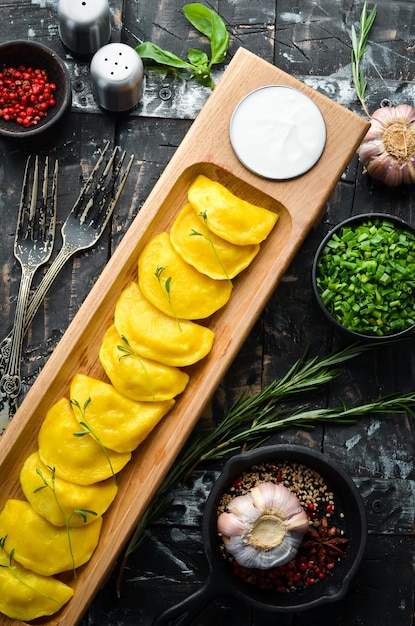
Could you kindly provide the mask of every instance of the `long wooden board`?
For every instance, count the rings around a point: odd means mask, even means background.
[[[115,303],[121,292],[137,274],[137,260],[142,247],[157,233],[169,229],[177,214],[186,202],[188,188],[197,174],[202,173],[224,184],[237,195],[279,213],[280,219],[251,266],[236,279],[230,302],[205,323],[216,333],[213,349],[204,360],[189,368],[190,382],[174,408],[133,455],[133,459],[118,476],[119,491],[115,501],[105,515],[99,544],[91,560],[79,570],[77,578],[63,577],[75,590],[74,598],[56,616],[42,620],[43,624],[72,626],[78,623],[101,584],[107,577],[117,557],[200,416],[203,410],[308,232],[321,217],[329,196],[368,128],[368,122],[244,49],[239,49],[117,249],[35,383],[0,441],[0,509],[9,497],[23,498],[19,483],[19,473],[25,458],[37,448],[37,433],[48,409],[63,396],[68,396],[68,388],[73,375],[78,372],[105,379],[97,356],[104,332],[112,322]],[[312,98],[323,114],[327,129],[326,147],[318,163],[306,174],[294,180],[278,182],[263,179],[245,169],[235,157],[229,139],[230,118],[239,100],[254,89],[270,84],[288,85],[300,90]],[[0,626],[20,623],[0,615]]]

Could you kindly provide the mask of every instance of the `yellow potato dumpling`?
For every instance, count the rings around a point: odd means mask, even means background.
[[[99,517],[92,522],[81,527],[70,528],[70,544],[67,527],[58,527],[51,524],[40,515],[34,511],[29,502],[15,499],[8,499],[0,513],[0,537],[7,537],[8,550],[14,550],[13,558],[24,567],[44,576],[50,576],[79,567],[90,559],[98,543],[103,518]]]
[[[70,482],[82,485],[89,485],[112,477],[122,469],[131,460],[131,453],[119,453],[112,450],[105,450],[91,434],[81,426],[76,418],[69,399],[63,398],[51,407],[46,416],[40,429],[38,437],[39,455],[44,464],[55,469],[56,475]],[[84,430],[85,434],[81,436],[75,436],[75,433],[82,433]]]
[[[11,619],[26,622],[55,614],[70,600],[74,593],[72,588],[60,581],[50,576],[42,576],[21,566],[13,558],[10,570],[8,554],[0,558],[0,612]],[[10,540],[6,539],[5,546],[9,544]],[[11,545],[9,551],[13,550]]]
[[[278,219],[278,214],[259,206],[254,205],[236,196],[229,190],[221,184],[210,179],[203,175],[198,175],[188,190],[188,199],[196,214],[205,214],[207,227],[212,232],[226,240],[237,245],[247,245],[261,243],[270,233]]]
[[[20,482],[25,496],[35,511],[54,525],[61,526],[67,523],[72,527],[82,526],[95,520],[97,516],[103,515],[115,498],[118,488],[113,478],[91,485],[78,485],[64,480],[55,475],[41,460],[37,451],[28,457],[23,465],[20,475]],[[83,511],[82,515],[76,511]],[[44,485],[46,480],[48,486]]]
[[[188,374],[175,367],[170,366],[148,359],[137,354],[131,347],[126,337],[122,338],[113,324],[108,329],[104,335],[99,352],[100,361],[107,375],[115,389],[130,399],[138,401],[162,401],[171,399],[182,392],[187,385],[189,378]]]
[[[214,333],[208,328],[188,320],[176,320],[170,316],[163,313],[149,302],[143,295],[136,282],[132,282],[121,294],[116,304],[114,318],[114,323],[118,333],[127,338],[130,345],[141,356],[172,366],[181,367],[191,365],[202,359],[210,352],[214,338]]]
[[[180,212],[170,230],[170,240],[177,253],[188,263],[197,270],[213,279],[233,278],[248,266],[258,253],[260,248],[259,244],[240,246],[231,243],[209,231],[204,219],[195,212],[189,203]]]
[[[155,306],[167,315],[183,319],[194,320],[207,318],[227,303],[231,295],[232,286],[228,280],[215,280],[199,272],[195,268],[184,261],[171,244],[169,234],[165,231],[155,236],[144,248],[139,258],[138,265],[138,275],[140,287],[145,297]]]
[[[70,388],[71,400],[86,406],[84,417],[75,408],[75,415],[79,421],[86,421],[105,447],[121,452],[129,452],[136,449],[139,444],[143,441],[158,423],[175,404],[175,400],[168,400],[160,402],[140,402],[134,401],[120,394],[112,385],[82,374],[76,374],[72,380]]]

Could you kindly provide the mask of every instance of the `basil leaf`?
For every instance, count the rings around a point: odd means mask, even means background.
[[[177,68],[193,69],[190,64],[182,60],[174,54],[164,50],[150,42],[144,42],[135,48],[136,51],[142,59],[150,59],[158,63],[172,67]]]
[[[211,47],[211,58],[210,65],[222,62],[226,54],[229,44],[229,35],[224,22],[220,16],[214,11],[198,3],[186,5],[182,9],[185,16],[196,29],[210,39]]]
[[[184,6],[182,10],[184,14],[191,24],[200,32],[210,39],[211,39],[212,35],[212,12],[210,9],[199,3],[192,3]]]
[[[196,49],[189,49],[188,52],[188,58],[191,64],[196,66],[200,66],[202,65],[208,67],[209,61],[208,55],[204,52]]]
[[[212,11],[212,26],[211,49],[211,65],[214,64],[221,63],[225,57],[228,49],[230,36],[222,19],[219,15]]]

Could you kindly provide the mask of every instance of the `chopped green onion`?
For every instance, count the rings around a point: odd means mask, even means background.
[[[382,217],[376,217],[353,224],[349,224],[332,234],[321,252],[316,264],[316,285],[322,301],[328,311],[343,327],[363,335],[385,336],[402,331],[414,324],[415,314],[415,233]]]

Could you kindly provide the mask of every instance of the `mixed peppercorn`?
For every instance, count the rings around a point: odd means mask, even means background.
[[[55,100],[56,84],[49,81],[47,70],[22,66],[16,67],[5,67],[0,73],[0,117],[7,121],[11,120],[25,127],[29,127],[38,124],[42,118],[46,116],[50,107],[56,106]]]
[[[283,593],[298,591],[325,579],[344,556],[348,541],[344,527],[344,513],[337,511],[334,495],[322,477],[315,471],[298,463],[282,463],[280,464],[263,464],[254,466],[238,478],[224,495],[218,509],[218,514],[224,511],[228,502],[237,496],[246,494],[254,485],[260,482],[269,481],[282,484],[293,492],[300,501],[309,518],[309,528],[295,557],[286,564],[266,570],[241,567],[223,548],[223,557],[230,561],[234,574],[244,581],[261,589],[268,589]]]

